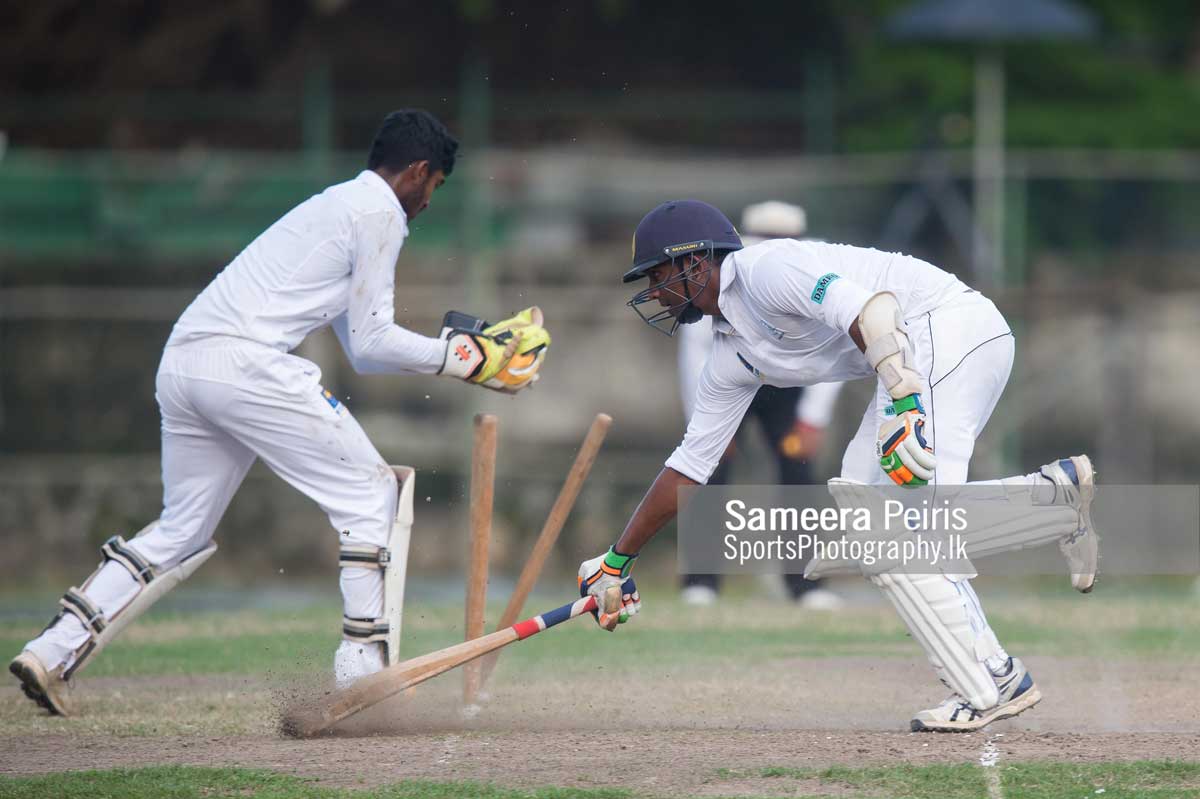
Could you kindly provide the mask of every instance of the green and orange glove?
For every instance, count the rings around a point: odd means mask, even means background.
[[[908,487],[925,486],[934,476],[936,459],[924,435],[926,420],[919,394],[911,394],[893,401],[885,410],[885,414],[892,417],[880,427],[877,442],[877,453],[882,468],[897,485]]]
[[[597,623],[606,631],[613,631],[619,623],[624,623],[639,612],[641,606],[640,597],[635,584],[629,574],[637,555],[626,555],[618,553],[613,547],[607,553],[583,562],[578,571],[578,583],[581,598],[592,595],[596,597],[601,609],[596,612]],[[605,589],[612,585],[620,586],[622,590],[621,607],[615,613],[605,613],[603,601]]]

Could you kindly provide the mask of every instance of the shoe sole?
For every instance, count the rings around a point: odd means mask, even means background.
[[[1079,484],[1081,499],[1081,510],[1084,522],[1094,542],[1098,543],[1099,537],[1090,515],[1090,506],[1094,497],[1095,483],[1095,471],[1089,457],[1084,455],[1070,457],[1079,477]],[[1075,586],[1077,591],[1085,594],[1089,593],[1094,589],[1097,577],[1098,564],[1094,564],[1091,574],[1091,581],[1084,587]]]
[[[34,668],[19,660],[14,660],[9,667],[9,671],[20,680],[22,690],[27,697],[52,715],[63,716],[67,715],[63,710],[57,707],[50,699],[40,676]]]
[[[1031,708],[1042,700],[1042,696],[1037,686],[1033,684],[1018,697],[996,709],[992,714],[980,719],[968,722],[947,722],[940,724],[931,724],[914,719],[910,723],[910,731],[915,732],[942,732],[959,733],[974,732],[998,720],[1014,717]]]

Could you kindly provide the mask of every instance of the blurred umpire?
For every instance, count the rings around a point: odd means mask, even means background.
[[[782,485],[806,485],[814,482],[812,462],[818,456],[842,383],[836,382],[803,387],[780,388],[763,384],[750,406],[746,418],[707,484],[724,485],[730,482],[738,443],[745,435],[750,417],[757,421],[776,460],[778,482]],[[803,237],[807,230],[806,211],[798,205],[775,201],[767,201],[745,207],[741,222],[742,241],[747,246],[769,239]],[[680,392],[686,421],[690,421],[695,402],[698,378],[712,347],[713,338],[712,317],[706,316],[696,323],[680,326],[678,331]],[[822,587],[819,580],[807,580],[800,574],[785,574],[784,579],[789,596],[804,608],[826,610],[839,608],[843,601],[834,593]],[[720,575],[704,574],[683,574],[681,598],[688,604],[703,606],[716,602]]]

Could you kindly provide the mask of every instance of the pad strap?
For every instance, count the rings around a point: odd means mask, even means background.
[[[354,567],[384,570],[390,562],[390,549],[383,547],[350,544],[339,548],[339,567],[343,568]],[[343,637],[347,640],[360,643],[387,642],[390,629],[387,619],[368,619],[343,616]]]
[[[342,545],[339,550],[339,568],[356,567],[378,569],[383,569],[391,562],[390,550],[385,547],[377,547],[366,545],[350,545]]]
[[[382,642],[386,643],[389,631],[389,625],[386,620],[376,619],[366,619],[343,616],[343,635],[345,639],[359,643]]]
[[[127,569],[137,582],[144,586],[149,584],[154,578],[155,574],[151,564],[130,547],[120,535],[114,535],[102,545],[101,552],[105,560],[111,560],[119,563]]]
[[[97,636],[104,631],[107,623],[102,611],[93,603],[77,588],[73,586],[66,591],[59,604],[63,607],[64,611],[76,616],[93,637]]]
[[[871,341],[867,346],[864,355],[873,368],[877,369],[883,360],[893,355],[904,353],[907,349],[907,341],[899,332],[889,332]]]
[[[921,380],[916,370],[913,355],[898,301],[891,292],[880,292],[871,296],[864,305],[856,320],[865,346],[864,355],[876,372],[885,388],[894,400],[921,392]]]

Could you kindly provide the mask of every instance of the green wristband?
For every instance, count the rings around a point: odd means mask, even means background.
[[[615,547],[611,547],[605,557],[603,563],[603,571],[613,576],[618,576],[622,579],[628,576],[637,555],[627,555],[616,552]]]
[[[892,401],[891,408],[894,414],[898,415],[905,412],[912,411],[916,411],[923,414],[924,410],[920,400],[920,395],[915,393]]]

